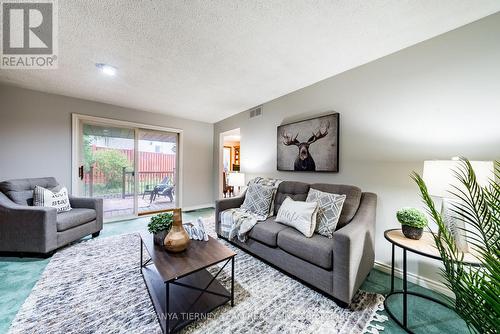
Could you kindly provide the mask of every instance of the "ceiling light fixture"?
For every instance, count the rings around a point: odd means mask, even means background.
[[[116,75],[117,69],[116,67],[107,64],[101,63],[96,63],[96,67],[103,73],[107,75],[112,76]]]

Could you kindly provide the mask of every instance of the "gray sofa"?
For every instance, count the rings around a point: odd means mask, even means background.
[[[295,200],[305,200],[310,188],[332,193],[347,195],[340,217],[338,227],[331,239],[315,233],[310,239],[293,228],[286,226],[275,221],[275,216],[269,218],[265,221],[257,223],[250,232],[247,242],[241,242],[235,239],[232,243],[334,299],[340,305],[344,307],[348,305],[374,265],[374,238],[377,196],[373,193],[363,192],[356,186],[325,184],[309,184],[298,182],[284,181],[278,187],[275,199],[274,214],[276,215],[282,202],[288,196]],[[226,209],[239,207],[244,202],[244,194],[240,197],[225,199],[216,201],[216,232],[220,237],[220,213]]]
[[[36,253],[48,255],[58,248],[88,235],[98,236],[103,226],[103,199],[80,198],[70,197],[70,202],[72,210],[57,214],[55,208],[41,207],[32,206],[33,200],[33,191],[36,185],[53,190],[58,190],[59,185],[54,177],[22,179],[5,181],[0,183],[0,253]]]

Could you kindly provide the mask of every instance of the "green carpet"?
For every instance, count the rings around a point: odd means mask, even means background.
[[[6,333],[14,317],[40,276],[50,259],[16,258],[0,257],[0,334]],[[450,333],[459,334],[468,332],[465,323],[453,312],[444,307],[416,297],[409,297],[409,326],[417,333]],[[139,218],[127,221],[105,224],[100,237],[103,237],[146,230],[146,226],[149,218]],[[377,270],[372,270],[371,274],[361,287],[362,290],[384,294],[388,293],[390,288],[390,276]],[[193,220],[199,217],[213,217],[213,209],[207,209],[183,214],[183,220]],[[393,295],[390,299],[390,307],[397,315],[401,316],[401,309],[402,297]],[[385,327],[384,333],[405,333],[390,319],[381,325]],[[410,290],[431,295],[439,299],[439,295],[425,288],[409,283]],[[397,290],[402,286],[402,281],[397,278],[396,283]]]

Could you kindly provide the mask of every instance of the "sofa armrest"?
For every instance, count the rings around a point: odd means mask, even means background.
[[[333,237],[333,242],[334,246],[333,251],[333,292],[336,297],[345,302],[349,303],[373,267],[374,263],[374,252],[375,242],[374,237],[375,229],[377,198],[376,194],[370,193],[363,193],[361,199],[360,205],[355,215],[349,224],[334,232]]]
[[[100,231],[103,226],[103,199],[99,198],[93,198],[79,197],[69,196],[70,202],[72,208],[87,208],[96,210],[96,217],[97,225]]]
[[[0,251],[9,252],[24,252],[47,253],[57,248],[57,210],[54,208],[45,207],[25,206],[19,205],[11,201],[2,193],[0,193]]]
[[[215,225],[216,233],[220,235],[219,225],[220,227],[220,213],[228,209],[233,208],[238,208],[243,204],[245,197],[245,193],[244,193],[240,196],[230,198],[220,199],[215,201]]]

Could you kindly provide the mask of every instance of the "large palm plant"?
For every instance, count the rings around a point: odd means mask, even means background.
[[[483,188],[478,183],[473,169],[468,159],[462,158],[458,168],[454,172],[455,176],[463,187],[454,187],[450,192],[458,200],[453,205],[451,210],[455,219],[459,219],[465,223],[467,241],[472,249],[477,253],[482,266],[474,268],[462,263],[463,255],[457,248],[453,234],[449,231],[442,216],[437,210],[424,182],[420,175],[414,172],[411,176],[420,188],[422,198],[427,207],[428,212],[438,226],[439,233],[433,233],[435,243],[440,253],[444,267],[441,273],[447,286],[455,295],[455,299],[449,300],[459,315],[465,320],[471,332],[488,333],[496,333],[500,331],[500,265],[499,261],[500,251],[500,185],[498,181],[500,177],[500,161],[495,162],[494,172],[496,180],[490,180],[489,185]]]

